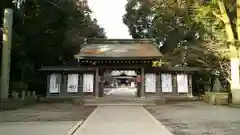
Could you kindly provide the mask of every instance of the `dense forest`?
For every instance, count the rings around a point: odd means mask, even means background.
[[[1,8],[1,27],[3,22],[3,9],[7,7],[12,8],[14,13],[13,18],[12,48],[11,63],[11,83],[16,82],[20,82],[28,84],[29,90],[36,90],[37,92],[44,93],[43,79],[37,70],[42,66],[61,65],[67,63],[73,59],[73,54],[77,53],[84,42],[84,38],[91,38],[95,37],[100,38],[105,38],[105,34],[103,28],[99,27],[96,19],[91,19],[91,11],[88,6],[87,2],[76,0],[56,0],[52,1],[46,0],[16,0],[9,4],[0,4],[6,6]]]
[[[126,7],[126,13],[123,17],[123,22],[128,26],[130,34],[135,38],[153,38],[159,46],[161,50],[165,55],[165,60],[172,66],[178,66],[176,65],[198,67],[205,69],[200,73],[208,84],[209,78],[219,76],[225,81],[227,81],[234,86],[233,81],[237,85],[239,82],[237,77],[233,78],[233,74],[239,74],[239,70],[236,60],[239,59],[237,54],[239,53],[238,49],[240,29],[239,25],[240,21],[240,18],[237,18],[238,10],[240,4],[233,0],[128,0]]]
[[[221,77],[231,85],[231,89],[238,89],[240,78],[235,76],[239,74],[239,50],[240,28],[240,18],[237,17],[240,12],[240,2],[233,0],[128,0],[126,7],[126,13],[123,17],[123,22],[128,26],[129,31],[133,38],[154,38],[161,51],[165,54],[163,60],[170,66],[184,66],[199,67],[205,70],[200,74],[207,80],[213,76]],[[72,0],[15,0],[9,4],[5,3],[9,0],[1,1],[1,26],[3,18],[3,9],[7,7],[12,8],[14,12],[13,19],[13,25],[11,65],[11,82],[23,82],[29,85],[29,89],[35,89],[44,90],[39,83],[41,78],[37,71],[41,66],[56,65],[60,65],[65,64],[71,60],[74,53],[78,52],[86,37],[92,37],[105,38],[105,34],[103,29],[97,25],[97,20],[91,18],[91,12],[86,1]]]

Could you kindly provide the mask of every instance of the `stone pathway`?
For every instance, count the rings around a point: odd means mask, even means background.
[[[74,121],[67,121],[63,122],[57,121],[59,122],[6,122],[0,123],[0,135],[63,135],[67,134],[70,129],[80,122]]]
[[[135,94],[137,90],[137,88],[120,87],[118,88],[105,88],[106,93],[104,94],[109,95],[124,96],[135,96]]]
[[[157,119],[171,131],[176,135],[239,135],[240,131],[240,118],[239,116],[240,112],[240,108],[237,108],[229,106],[220,106],[207,104],[202,101],[195,101],[193,102],[180,102],[172,104],[167,104],[159,106],[146,106],[145,108]]]
[[[148,112],[141,106],[99,106],[87,119],[77,130],[74,134],[75,135],[171,135],[173,134],[169,131],[158,121]]]
[[[82,106],[77,104],[67,103],[40,103],[42,104],[37,104],[33,106],[28,107],[15,110],[4,111],[0,112],[0,135],[70,135],[71,131],[77,126],[81,124],[81,121],[83,121],[95,110],[94,106],[90,107]]]

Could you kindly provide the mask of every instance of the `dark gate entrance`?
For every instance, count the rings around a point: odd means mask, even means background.
[[[130,96],[134,97],[135,96],[140,97],[140,88],[141,84],[139,80],[138,80],[140,76],[140,71],[142,71],[138,68],[103,68],[99,70],[100,79],[99,86],[99,95],[100,97],[107,96]]]

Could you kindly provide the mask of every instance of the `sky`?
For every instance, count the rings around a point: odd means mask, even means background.
[[[106,33],[107,38],[112,39],[132,39],[128,31],[128,27],[124,24],[122,20],[122,16],[126,13],[125,8],[125,6],[127,2],[127,0],[88,0],[88,4],[93,13],[92,12],[92,17],[96,18],[100,26],[103,27]]]

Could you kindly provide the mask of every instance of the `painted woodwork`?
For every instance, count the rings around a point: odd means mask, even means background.
[[[102,86],[100,80],[101,72],[103,69],[98,68],[93,72],[59,72],[53,73],[48,75],[48,90],[47,95],[50,96],[83,96],[83,93],[90,93],[96,97],[100,97],[104,94],[100,94],[100,90]],[[141,70],[137,71],[141,75],[137,77],[139,81],[138,86],[138,90],[137,94],[139,97],[143,97],[151,93],[155,94],[162,97],[166,94],[175,95],[181,95],[183,94],[187,96],[192,96],[192,75],[185,73],[181,73],[174,72],[176,73],[164,72],[154,72],[146,71],[142,67]]]

